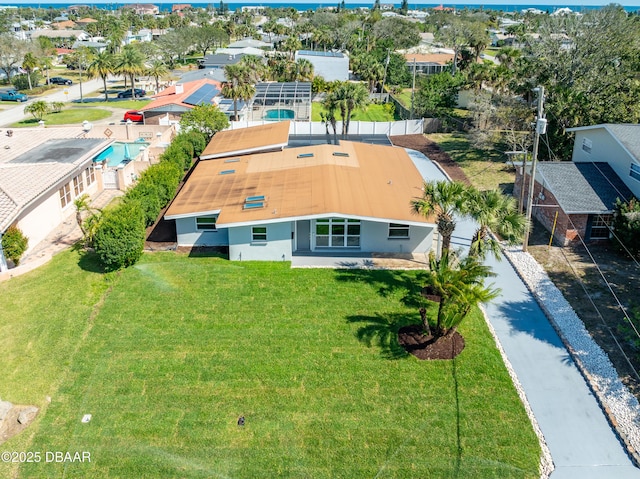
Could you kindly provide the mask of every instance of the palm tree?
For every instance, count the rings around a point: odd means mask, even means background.
[[[434,334],[437,337],[453,334],[458,326],[466,317],[470,313],[471,309],[481,303],[485,303],[497,297],[500,291],[484,285],[484,280],[488,277],[495,275],[488,266],[483,265],[477,257],[469,256],[462,259],[457,258],[456,254],[448,250],[444,252],[439,260],[432,252],[429,258],[430,267],[426,279],[426,285],[422,292],[424,296],[439,303]],[[428,334],[428,323],[423,320],[426,325],[424,332]]]
[[[135,91],[135,77],[144,73],[145,69],[144,63],[145,59],[142,54],[134,45],[130,44],[123,47],[121,53],[117,56],[115,68],[115,71],[129,77],[131,81],[131,86],[132,98],[136,98]]]
[[[114,71],[114,65],[115,59],[113,55],[107,51],[103,51],[95,56],[87,69],[87,73],[93,77],[99,76],[103,81],[103,86],[105,101],[108,102],[108,94],[107,83],[106,83],[108,75]]]
[[[235,80],[223,84],[221,92],[224,97],[233,99],[234,111],[234,120],[238,121],[237,101],[240,100],[247,101],[255,95],[255,87],[248,83],[239,83]]]
[[[363,109],[369,104],[369,94],[365,86],[360,83],[345,82],[342,92],[345,94],[344,99],[346,106],[346,117],[343,124],[343,135],[348,134],[352,111],[358,109]]]
[[[295,77],[293,81],[309,81],[313,80],[314,74],[314,67],[312,63],[308,60],[303,58],[299,58],[295,63]]]
[[[463,211],[465,201],[467,197],[467,186],[458,182],[439,181],[435,182],[425,182],[422,197],[411,201],[411,206],[414,212],[427,217],[436,214],[436,223],[438,232],[442,239],[442,254],[444,255],[450,248],[451,238],[456,226],[454,215]]]
[[[39,64],[40,68],[42,68],[46,70],[46,77],[47,85],[49,82],[49,72],[51,67],[52,69],[53,65],[53,61],[51,57],[49,56],[45,56],[39,59]]]
[[[492,230],[508,242],[513,244],[519,241],[524,233],[526,222],[526,217],[518,212],[516,200],[503,194],[498,190],[479,191],[472,188],[468,190],[468,199],[465,206],[465,212],[478,223],[478,228],[473,236],[469,255],[484,259],[488,251],[492,251],[496,259],[500,259],[500,244],[491,234]]]
[[[31,74],[34,70],[40,63],[37,57],[33,53],[29,52],[25,54],[22,64],[22,67],[26,72],[29,86],[29,90],[32,90]]]
[[[284,51],[289,52],[290,58],[293,61],[296,50],[301,50],[302,44],[296,35],[291,35],[282,43],[282,47]]]
[[[255,88],[251,82],[253,73],[252,69],[240,64],[228,65],[225,68],[225,74],[228,81],[222,86],[222,95],[227,98],[233,99],[234,103],[234,120],[238,121],[237,106],[237,101],[240,100],[247,101],[252,98],[255,93]]]
[[[151,64],[147,69],[146,73],[155,79],[156,89],[156,94],[159,90],[159,79],[167,75],[168,74],[168,70],[166,65],[163,61],[159,60],[154,60]]]

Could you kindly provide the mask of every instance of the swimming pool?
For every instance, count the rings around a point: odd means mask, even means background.
[[[112,144],[105,150],[93,159],[93,163],[99,163],[107,160],[107,167],[116,167],[124,161],[134,159],[140,154],[140,149],[149,147],[149,143],[137,141],[132,143],[122,142],[115,142]]]
[[[293,120],[295,117],[295,111],[288,109],[272,109],[274,110],[269,110],[265,112],[264,119],[267,120]]]

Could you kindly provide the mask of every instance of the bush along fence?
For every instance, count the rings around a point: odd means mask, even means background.
[[[102,215],[93,240],[94,249],[106,270],[110,271],[133,265],[141,257],[144,247],[146,228],[154,223],[162,209],[171,201],[186,170],[190,168],[194,157],[199,156],[206,145],[204,136],[196,130],[178,134],[160,158],[160,163],[151,166],[141,174],[137,184],[128,190],[120,204]]]

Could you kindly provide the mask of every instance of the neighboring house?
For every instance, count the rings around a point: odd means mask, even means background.
[[[416,73],[430,75],[444,72],[450,70],[450,65],[453,61],[454,55],[446,53],[416,54],[412,53],[404,54],[408,67],[412,72],[415,64]]]
[[[153,101],[144,107],[139,109],[144,115],[144,121],[146,125],[168,125],[174,123],[178,123],[183,113],[192,109],[196,106],[202,104],[215,104],[221,100],[220,93],[222,88],[221,83],[213,80],[204,79],[184,83],[180,83],[165,89],[153,96]]]
[[[281,149],[287,127],[275,124],[243,129],[234,139],[217,134],[205,151],[225,150],[228,156],[198,161],[166,212],[165,220],[175,220],[178,246],[195,246],[227,247],[231,260],[289,261],[294,254],[327,255],[369,253],[424,253],[432,249],[435,223],[411,212],[410,203],[419,193],[424,180],[404,148],[343,141],[338,146],[329,144]],[[224,142],[224,148],[216,148],[217,141]],[[261,146],[272,152],[258,152]]]
[[[58,225],[75,214],[74,199],[84,194],[94,196],[103,189],[100,180],[93,167],[93,158],[111,144],[114,140],[79,138],[83,131],[79,128],[28,129],[5,130],[0,136],[0,147],[3,153],[0,163],[0,236],[12,225],[17,225],[29,239],[29,252]]]
[[[122,9],[128,9],[133,10],[134,13],[138,15],[144,15],[146,14],[151,15],[155,15],[159,14],[159,7],[155,5],[151,4],[146,4],[136,3],[134,4],[127,4],[122,6]]]
[[[77,26],[75,22],[65,18],[57,22],[53,23],[50,25],[53,29],[58,30],[72,30],[76,28]]]
[[[27,20],[22,20],[21,22],[17,22],[12,24],[10,28],[13,34],[17,39],[22,40],[29,40],[31,37],[31,33],[36,30],[36,28],[33,21]]]
[[[86,41],[90,39],[90,35],[81,30],[37,30],[31,33],[31,38],[34,39],[41,37],[46,37],[52,40],[55,46],[59,48],[70,48],[77,41]]]
[[[201,60],[199,60],[199,68],[223,69],[225,66],[237,64],[242,58],[245,54],[208,54]]]
[[[124,41],[127,45],[132,43],[139,42],[151,42],[153,39],[153,35],[152,30],[146,29],[141,29],[135,34],[131,31],[127,31]]]
[[[172,13],[182,12],[184,10],[190,9],[193,7],[189,4],[173,4],[171,9]]]
[[[572,161],[577,162],[607,162],[615,172],[636,197],[640,199],[640,124],[603,124],[591,126],[566,129],[570,132],[575,132],[575,137]]]
[[[597,125],[595,126],[567,129],[576,133],[572,161],[552,162],[541,162],[537,165],[533,199],[532,214],[550,231],[554,230],[554,239],[559,243],[565,245],[575,241],[608,239],[615,203],[618,198],[624,201],[640,196],[640,125]],[[523,188],[521,168],[517,172],[513,195],[522,199],[527,198],[528,192],[530,164],[528,166]]]
[[[85,18],[77,20],[76,19],[76,24],[82,27],[85,27],[90,24],[95,23],[99,23],[97,22],[99,21],[89,17],[85,17]]]
[[[87,40],[79,40],[74,43],[72,47],[74,51],[75,50],[82,47],[86,48],[90,48],[98,53],[101,53],[105,51],[108,45],[104,42],[95,41]]]
[[[301,50],[295,53],[295,60],[304,59],[308,60],[314,67],[314,75],[320,76],[327,81],[347,81],[349,78],[349,57],[342,52]]]
[[[227,47],[229,49],[243,49],[248,47],[253,48],[270,50],[273,49],[273,45],[274,44],[251,38],[247,38],[230,43]]]
[[[253,55],[261,57],[265,56],[265,51],[261,49],[253,47],[244,47],[242,48],[219,48],[215,50],[216,55],[227,55],[231,56],[248,55]]]

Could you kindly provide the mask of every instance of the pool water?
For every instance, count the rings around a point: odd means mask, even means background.
[[[99,163],[107,159],[107,167],[116,167],[124,161],[136,158],[140,153],[140,149],[148,147],[149,143],[137,141],[132,143],[122,142],[115,142],[112,144],[105,150],[93,159],[94,163]]]
[[[295,111],[288,109],[272,109],[274,110],[269,110],[265,112],[264,119],[267,120],[293,120],[295,117]]]

